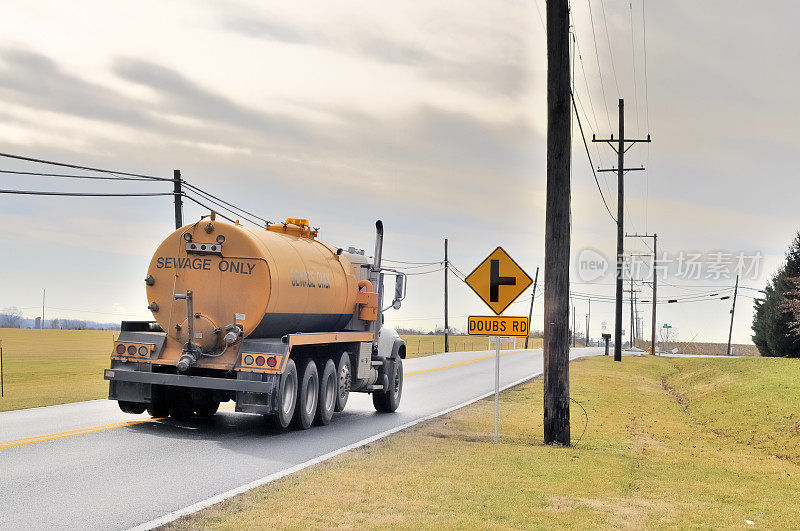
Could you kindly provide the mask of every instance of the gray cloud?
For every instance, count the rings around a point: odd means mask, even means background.
[[[126,98],[104,87],[84,81],[75,75],[64,71],[54,62],[46,56],[33,52],[14,49],[7,49],[0,52],[5,68],[0,69],[0,89],[6,102],[13,101],[37,109],[41,109],[98,120],[142,126],[153,123],[150,118]]]
[[[299,124],[285,117],[269,115],[241,105],[229,99],[206,90],[181,75],[175,71],[154,63],[133,59],[120,59],[115,62],[113,71],[125,80],[149,87],[161,95],[163,99],[162,108],[191,117],[228,125],[250,129],[268,135],[273,135],[300,140],[306,138],[307,134]]]
[[[531,82],[527,63],[528,57],[528,46],[524,38],[503,32],[491,35],[490,40],[504,42],[504,56],[495,61],[471,57],[448,58],[433,52],[420,45],[392,39],[387,35],[366,31],[353,32],[347,39],[337,38],[315,31],[290,25],[251,11],[225,12],[222,19],[223,28],[253,38],[334,49],[347,53],[355,53],[380,63],[395,64],[419,68],[422,76],[492,97],[518,97],[524,94]]]

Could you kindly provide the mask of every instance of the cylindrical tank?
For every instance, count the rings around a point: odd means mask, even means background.
[[[346,256],[337,254],[337,248],[320,242],[305,220],[293,220],[297,223],[273,224],[262,230],[214,221],[202,221],[185,226],[168,236],[158,247],[149,266],[147,282],[148,303],[158,324],[170,335],[183,343],[188,340],[187,301],[175,299],[174,295],[192,292],[193,304],[194,343],[207,352],[221,346],[226,325],[240,324],[245,338],[275,338],[289,333],[341,331],[355,313],[358,282],[354,265]]]

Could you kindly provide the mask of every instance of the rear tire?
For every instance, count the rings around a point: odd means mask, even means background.
[[[341,356],[341,357],[337,366],[337,397],[335,409],[336,412],[340,412],[344,410],[349,397],[350,390],[352,383],[352,368],[349,354],[345,351]]]
[[[211,400],[200,404],[202,405],[195,406],[195,412],[199,418],[210,418],[214,416],[218,410],[220,402],[216,400]]]
[[[336,367],[332,359],[328,359],[322,372],[322,375],[319,380],[319,385],[318,404],[314,422],[318,425],[329,425],[336,406],[338,394],[338,387]]]
[[[319,390],[319,376],[316,365],[313,360],[309,359],[305,361],[301,377],[299,381],[297,403],[293,421],[294,428],[307,430],[312,424],[316,413]]]
[[[122,412],[130,414],[143,414],[147,407],[146,403],[123,401],[118,401],[119,408]]]
[[[277,397],[277,412],[274,416],[276,425],[281,429],[286,429],[292,421],[296,409],[297,395],[298,379],[296,366],[294,360],[290,359],[284,372],[281,376]]]
[[[394,378],[389,383],[389,390],[381,393],[373,393],[373,405],[378,412],[390,413],[396,411],[399,405],[402,394],[403,378],[403,373],[402,358],[394,359],[395,368]]]
[[[171,397],[169,408],[170,416],[177,420],[187,420],[191,418],[194,412],[194,407],[187,393],[174,393]]]
[[[148,414],[155,418],[163,418],[168,417],[170,411],[168,398],[166,392],[159,387],[153,386],[151,403],[147,407]]]

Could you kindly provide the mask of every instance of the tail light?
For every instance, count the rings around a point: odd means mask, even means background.
[[[254,359],[253,356],[248,354],[244,358],[244,363],[248,365],[252,365],[254,363]]]
[[[265,362],[265,358],[262,356],[257,356],[255,361],[257,366],[263,366]]]
[[[116,347],[116,353],[119,355],[124,355],[126,351],[126,346],[123,344],[118,344]]]
[[[276,357],[272,356],[271,356],[267,358],[266,362],[269,367],[275,367],[277,363],[277,361]]]
[[[127,351],[128,355],[132,356],[136,355],[137,351],[137,347],[134,345],[130,345],[127,347]]]
[[[149,348],[146,346],[143,345],[138,348],[138,354],[141,356],[147,356],[149,353]]]

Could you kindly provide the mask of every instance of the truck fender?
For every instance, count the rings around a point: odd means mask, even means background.
[[[404,340],[397,338],[393,343],[391,354],[391,358],[397,358],[406,359],[406,344]]]

